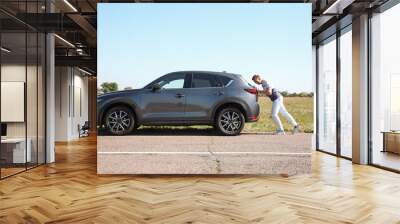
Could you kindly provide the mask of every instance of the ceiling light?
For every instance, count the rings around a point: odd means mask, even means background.
[[[78,12],[78,11],[68,0],[64,0],[64,3],[68,5],[74,12]]]
[[[1,47],[1,49],[0,47],[1,51],[3,51],[7,53],[10,53],[12,51],[4,47]]]
[[[342,14],[344,9],[353,3],[356,0],[337,0],[327,8],[322,14],[326,15],[327,14]]]
[[[78,70],[90,76],[93,75],[91,73],[85,70],[78,67]]]
[[[75,48],[75,45],[65,39],[60,36],[56,34],[53,35],[58,38],[58,39],[62,41],[66,44],[73,48]]]
[[[83,55],[84,54],[83,49],[79,48],[77,48],[76,51],[78,55]]]

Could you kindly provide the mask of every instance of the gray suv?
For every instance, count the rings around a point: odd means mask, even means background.
[[[98,96],[97,101],[98,124],[109,132],[114,135],[127,135],[140,125],[148,126],[159,125],[213,125],[222,135],[238,135],[243,129],[245,122],[254,122],[258,120],[259,112],[257,89],[244,80],[241,75],[222,72],[190,71],[181,71],[167,74],[157,79],[141,89],[112,92]]]

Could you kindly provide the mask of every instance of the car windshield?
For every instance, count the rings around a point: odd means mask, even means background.
[[[161,77],[156,79],[152,81],[143,87],[143,89],[151,89],[153,85],[161,81],[160,79],[161,79]]]

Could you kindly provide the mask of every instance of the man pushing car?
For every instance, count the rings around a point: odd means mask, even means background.
[[[272,109],[271,114],[274,121],[277,126],[277,130],[276,130],[275,134],[279,135],[283,135],[285,134],[283,126],[280,119],[278,115],[280,112],[293,127],[292,132],[293,134],[299,132],[299,127],[297,123],[290,113],[287,111],[283,102],[283,97],[279,91],[275,88],[271,87],[269,83],[265,80],[262,79],[260,75],[256,74],[252,77],[253,82],[257,84],[262,86],[263,90],[264,91],[260,91],[263,92],[269,97],[272,102]]]

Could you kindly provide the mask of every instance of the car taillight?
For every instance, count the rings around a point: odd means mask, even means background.
[[[258,120],[258,116],[256,115],[251,115],[253,116],[249,116],[249,120],[252,121],[257,121]]]
[[[244,90],[252,94],[257,94],[257,92],[258,92],[256,88],[248,88]]]
[[[244,89],[245,91],[251,94],[257,95],[256,96],[256,100],[258,103],[258,93],[257,88],[248,88]]]

